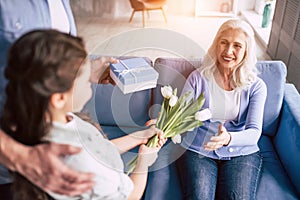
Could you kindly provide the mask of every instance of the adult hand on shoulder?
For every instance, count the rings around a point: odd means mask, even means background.
[[[111,63],[117,63],[118,61],[117,59],[110,57],[101,57],[97,59],[91,61],[91,82],[95,83],[104,84],[108,84],[110,83],[114,85],[116,84],[110,76],[110,69],[109,67]]]
[[[37,145],[33,147],[25,147],[26,151],[23,151],[23,155],[18,158],[18,161],[16,161],[15,169],[17,171],[43,190],[66,195],[73,196],[81,194],[91,190],[94,184],[93,179],[94,175],[89,173],[82,173],[74,170],[65,165],[61,160],[61,157],[79,153],[81,149],[77,147],[75,147],[68,145],[57,144],[53,143],[43,144]]]
[[[226,128],[221,124],[220,123],[219,128],[218,135],[211,137],[209,142],[207,142],[204,146],[205,149],[210,151],[219,149],[220,147],[228,145],[231,139],[231,135],[227,132]]]

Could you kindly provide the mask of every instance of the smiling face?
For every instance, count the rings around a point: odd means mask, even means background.
[[[247,38],[247,36],[241,31],[237,29],[228,29],[222,33],[218,41],[217,46],[217,66],[220,72],[224,72],[229,70],[230,72],[244,59],[246,51],[247,43],[246,44]]]

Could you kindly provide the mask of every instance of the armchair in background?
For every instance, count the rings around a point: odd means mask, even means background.
[[[145,26],[144,12],[147,11],[149,18],[149,10],[161,10],[164,17],[165,22],[167,22],[167,19],[164,11],[163,6],[165,6],[167,2],[167,0],[130,0],[130,3],[133,10],[130,18],[129,22],[131,22],[136,11],[142,11],[142,23],[144,28]]]

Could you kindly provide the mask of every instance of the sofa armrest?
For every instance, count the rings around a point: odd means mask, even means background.
[[[300,96],[297,90],[294,85],[290,84],[286,84],[285,89],[282,109],[281,114],[281,118],[278,130],[276,135],[274,139],[274,145],[281,161],[291,181],[295,187],[300,195],[300,175],[299,171],[300,165],[300,108],[299,104],[300,102]]]

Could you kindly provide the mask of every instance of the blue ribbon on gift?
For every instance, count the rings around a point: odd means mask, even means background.
[[[128,73],[129,73],[134,77],[135,83],[137,82],[137,78],[135,74],[136,73],[140,73],[141,71],[150,70],[148,69],[150,68],[146,67],[130,68],[121,60],[118,61],[123,65],[125,69],[115,69],[114,72],[119,73],[118,78],[121,76],[123,76],[127,74]]]

